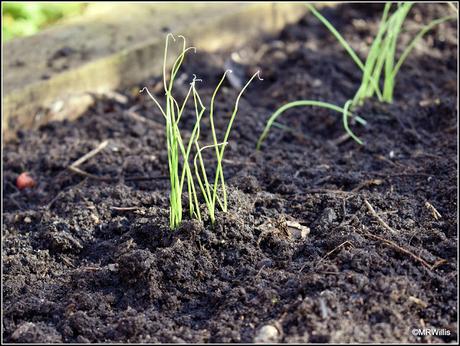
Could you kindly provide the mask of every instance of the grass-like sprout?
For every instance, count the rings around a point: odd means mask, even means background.
[[[364,64],[346,41],[327,19],[323,16],[310,4],[307,5],[313,14],[325,25],[347,52],[358,67],[362,70],[363,74],[361,85],[353,99],[352,106],[356,106],[362,104],[366,98],[372,97],[375,92],[380,102],[392,103],[395,83],[395,79],[401,67],[419,39],[436,26],[446,21],[457,18],[456,15],[447,16],[434,20],[427,25],[423,27],[404,50],[400,57],[396,60],[396,52],[397,42],[404,22],[413,4],[409,2],[397,3],[395,11],[391,14],[392,3],[386,3],[383,12],[378,32],[372,43]],[[379,83],[383,78],[383,92],[380,88]]]
[[[193,176],[190,168],[188,158],[190,154],[191,145],[194,141],[194,137],[197,131],[197,123],[192,132],[187,148],[185,148],[179,128],[178,124],[186,105],[192,91],[195,87],[195,79],[194,79],[184,100],[181,107],[172,94],[175,79],[187,52],[196,48],[192,47],[186,48],[186,41],[183,36],[179,36],[183,41],[182,51],[173,64],[168,82],[167,66],[168,56],[169,40],[177,41],[172,34],[168,34],[166,38],[163,66],[163,81],[165,93],[165,99],[166,107],[165,111],[158,101],[152,95],[146,87],[140,91],[146,91],[150,97],[155,103],[160,110],[166,122],[166,136],[169,174],[170,180],[170,227],[175,228],[180,225],[182,218],[182,194],[185,178],[187,182],[190,215],[200,218],[199,204],[196,195],[196,191],[193,180]],[[180,154],[183,159],[183,165],[181,174],[179,168]]]
[[[264,130],[257,143],[258,150],[274,122],[279,115],[290,108],[301,106],[319,106],[341,112],[345,130],[357,143],[364,144],[351,130],[348,123],[350,114],[348,108],[353,109],[375,94],[380,102],[392,103],[396,77],[401,67],[416,44],[425,34],[436,26],[449,20],[456,19],[457,15],[446,16],[432,21],[421,29],[403,51],[400,57],[396,59],[397,42],[407,15],[414,3],[403,2],[397,4],[396,9],[391,13],[392,3],[386,3],[383,12],[378,32],[371,45],[365,63],[363,63],[356,53],[342,36],[326,18],[310,4],[306,4],[309,9],[331,32],[363,73],[361,84],[351,102],[347,102],[343,108],[327,103],[309,100],[295,101],[284,105],[271,115]],[[364,120],[358,117],[354,117],[359,123],[364,124]],[[379,84],[383,83],[383,91]]]
[[[163,66],[163,81],[165,93],[165,108],[163,108],[146,87],[141,90],[146,92],[160,110],[166,122],[166,138],[170,184],[170,228],[175,229],[181,224],[183,215],[182,198],[185,181],[187,185],[189,212],[191,217],[201,220],[201,214],[198,193],[199,188],[205,201],[211,222],[215,223],[215,211],[217,202],[223,211],[227,211],[227,196],[222,164],[225,147],[238,109],[239,100],[246,89],[255,77],[260,78],[259,71],[254,74],[241,90],[238,96],[224,136],[223,142],[218,144],[214,122],[214,102],[219,89],[230,71],[226,71],[213,93],[210,108],[210,121],[213,140],[213,144],[201,147],[199,143],[200,131],[200,123],[206,109],[200,97],[196,87],[196,82],[201,81],[194,76],[187,94],[180,106],[173,94],[174,82],[187,52],[196,49],[192,47],[186,47],[186,41],[183,36],[179,36],[182,40],[182,51],[173,63],[168,79],[167,67],[169,40],[177,41],[172,34],[168,34],[166,38]],[[180,120],[190,97],[193,97],[196,119],[187,144],[184,143],[179,125]],[[210,184],[201,152],[205,149],[215,147],[217,165],[215,171],[214,184]],[[195,175],[193,175],[190,159],[194,148],[196,152],[194,160]],[[218,197],[219,187],[222,192],[222,197]],[[195,179],[198,184],[198,189],[195,184]]]
[[[215,103],[215,99],[219,90],[227,75],[233,71],[227,69],[214,91],[211,99],[209,116],[212,135],[213,140],[213,144],[202,147],[198,143],[199,135],[195,138],[196,154],[194,160],[194,164],[196,176],[199,185],[208,210],[211,223],[215,222],[215,211],[217,204],[225,213],[227,210],[227,195],[222,163],[226,146],[227,145],[232,126],[238,111],[239,102],[243,94],[252,81],[257,77],[261,81],[259,70],[251,77],[243,87],[238,95],[222,141],[218,142],[214,120]],[[215,172],[214,183],[211,185],[209,181],[202,156],[202,150],[214,148],[217,162]],[[198,93],[194,93],[196,109],[199,105],[203,107],[202,101],[199,97]],[[219,198],[219,187],[223,195]]]
[[[267,136],[271,128],[275,123],[276,119],[283,113],[287,110],[296,107],[300,107],[311,106],[320,107],[332,110],[337,112],[341,114],[346,114],[347,117],[351,115],[359,123],[366,126],[366,121],[362,118],[358,116],[350,114],[348,111],[343,108],[330,103],[320,101],[310,100],[302,100],[298,101],[294,101],[286,104],[279,108],[276,112],[272,114],[267,123],[261,135],[258,140],[256,147],[258,151]]]

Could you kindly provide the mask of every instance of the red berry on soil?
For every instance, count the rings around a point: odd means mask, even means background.
[[[36,181],[34,180],[28,172],[23,172],[18,176],[16,181],[16,185],[18,189],[22,190],[26,188],[31,188],[35,186],[36,185]]]

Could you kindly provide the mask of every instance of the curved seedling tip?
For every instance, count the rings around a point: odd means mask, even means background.
[[[186,42],[186,38],[182,35],[178,35],[178,38],[181,38],[183,41],[185,46]]]
[[[177,60],[176,58],[176,61],[184,57],[185,56],[185,52],[186,54],[189,50],[193,50],[195,54],[197,50],[196,51],[196,47],[189,47],[183,50],[183,51],[178,58]]]
[[[193,79],[191,83],[190,84],[192,87],[195,83],[196,82],[201,82],[204,80],[197,78],[196,74],[193,74]]]
[[[260,76],[261,71],[259,70],[253,75],[255,76],[261,81],[265,80]]]
[[[166,73],[166,65],[168,53],[169,39],[170,38],[172,38],[174,42],[176,41],[174,36],[172,33],[168,33],[166,36],[164,52],[163,65],[163,82],[165,91],[167,90]]]
[[[171,72],[170,83],[173,81],[181,65],[186,53],[190,50],[194,50],[195,54],[196,53],[196,49],[195,47],[191,47],[185,48],[185,44],[181,54],[177,57],[173,65]],[[164,76],[166,76],[166,56],[165,56],[163,72]],[[166,82],[165,85],[166,87]]]
[[[167,40],[170,38],[172,38],[175,43],[176,40],[173,34],[172,33],[168,33],[166,37],[166,41]]]
[[[226,69],[228,70],[225,70],[223,74],[220,82],[215,91],[215,93],[216,93],[220,86],[220,85],[229,73],[230,74],[234,72],[230,69]]]
[[[142,88],[140,91],[139,89],[139,93],[141,93],[149,89],[146,88],[148,87],[146,87]]]
[[[221,83],[224,81],[228,74],[232,74],[234,72],[230,69],[227,69],[222,76],[221,80],[219,84],[215,90],[214,95],[213,95],[214,97],[220,87]]]
[[[193,51],[196,55],[197,49],[197,48],[193,46],[186,48],[181,55],[186,55],[184,54],[190,50],[194,50]]]
[[[182,49],[185,53],[186,49],[186,40],[184,36],[180,35],[177,37],[182,38],[183,43],[183,47]]]

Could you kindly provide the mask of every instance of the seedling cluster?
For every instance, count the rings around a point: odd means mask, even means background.
[[[185,37],[179,36],[182,41],[182,50],[173,64],[169,75],[167,71],[168,51],[170,40],[177,41],[173,34],[168,34],[166,40],[163,67],[163,80],[165,95],[165,106],[160,104],[147,88],[143,89],[155,103],[165,119],[166,125],[166,136],[170,185],[170,228],[175,229],[181,224],[183,215],[182,204],[182,194],[186,183],[187,189],[189,213],[192,218],[202,219],[198,192],[200,192],[205,202],[211,223],[215,223],[215,212],[218,205],[225,213],[227,209],[227,195],[224,174],[222,164],[226,146],[238,109],[240,98],[249,85],[256,77],[261,79],[259,70],[252,76],[243,87],[237,97],[223,138],[220,142],[217,137],[214,119],[215,107],[215,99],[227,75],[233,71],[227,70],[214,90],[209,107],[209,118],[213,141],[210,145],[200,146],[200,124],[206,110],[195,83],[201,81],[194,76],[186,96],[180,105],[173,95],[175,80],[186,55],[190,51],[196,51],[195,47],[187,47]],[[196,119],[187,144],[183,137],[183,131],[178,127],[187,103],[191,99],[193,100],[194,110]],[[202,152],[207,149],[213,149],[215,153],[216,164],[213,184],[207,172]]]
[[[309,9],[328,29],[332,33],[363,73],[361,84],[352,100],[347,101],[343,107],[328,103],[310,100],[304,100],[287,103],[271,115],[262,134],[257,143],[258,150],[278,116],[290,108],[302,106],[317,106],[333,110],[342,113],[343,124],[346,131],[357,143],[363,144],[362,140],[357,137],[351,130],[349,126],[349,117],[355,118],[356,122],[365,125],[365,120],[352,114],[349,110],[353,110],[375,94],[380,102],[392,103],[396,77],[401,67],[419,39],[436,26],[448,20],[456,19],[457,15],[446,16],[432,21],[421,29],[403,51],[400,57],[396,59],[397,42],[405,20],[413,4],[406,2],[396,4],[393,13],[391,13],[393,3],[387,2],[385,6],[378,31],[370,47],[365,63],[363,63],[356,53],[342,36],[327,19],[310,4],[306,4]],[[383,91],[381,86],[383,83]]]

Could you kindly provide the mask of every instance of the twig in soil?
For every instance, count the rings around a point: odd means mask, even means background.
[[[167,176],[142,176],[114,178],[110,177],[103,177],[92,174],[85,171],[77,167],[78,166],[88,160],[94,156],[102,150],[108,145],[109,141],[105,140],[98,145],[98,147],[89,152],[68,166],[68,169],[77,174],[93,179],[97,180],[110,182],[117,181],[121,179],[125,181],[139,181],[148,180],[163,179],[167,179]]]
[[[104,140],[106,141],[101,142],[97,147],[86,154],[77,160],[73,162],[70,166],[71,167],[78,167],[78,166],[94,156],[102,150],[108,145],[109,141],[108,140]]]
[[[406,169],[408,168],[400,163],[394,162],[391,160],[382,155],[377,155],[376,158],[381,161],[383,161],[390,164],[391,165],[395,167]]]
[[[354,247],[354,246],[351,242],[347,240],[336,247],[330,251],[324,256],[319,260],[316,266],[317,266],[329,256],[336,251],[341,248],[348,244],[349,245],[352,247]]]
[[[313,189],[307,190],[307,193],[318,194],[338,194],[353,195],[356,193],[352,191],[337,190],[329,189],[323,189],[319,188],[317,189]]]
[[[432,215],[435,219],[435,220],[439,220],[442,216],[441,215],[436,209],[433,205],[428,202],[426,202],[425,205],[426,208],[431,211]]]
[[[382,226],[393,234],[398,234],[398,232],[396,231],[387,224],[376,212],[370,203],[365,199],[364,198],[364,203],[365,203],[368,209],[372,216],[373,216],[379,221]]]
[[[110,141],[106,140],[102,142],[97,147],[86,154],[68,166],[68,169],[73,172],[84,176],[87,177],[98,180],[111,180],[111,178],[104,177],[100,177],[86,172],[77,167],[91,158],[96,155],[108,145],[109,142]]]
[[[386,174],[387,173],[373,172],[368,172],[371,174],[388,178],[389,177],[396,177],[409,176],[409,177],[413,176],[426,177],[430,177],[431,175],[426,173],[416,172],[401,172]]]
[[[66,264],[68,264],[66,265],[72,268],[76,268],[74,264],[66,257],[62,255],[61,254],[60,259]]]
[[[138,210],[140,207],[135,206],[131,207],[119,207],[111,206],[110,208],[117,211],[131,211]]]
[[[103,268],[90,266],[87,266],[82,268],[81,267],[80,271],[98,271],[103,270]]]
[[[140,122],[152,125],[156,127],[162,127],[162,125],[151,119],[145,117],[136,112],[136,111],[138,107],[134,106],[124,112],[127,115]]]
[[[259,277],[263,269],[267,268],[266,267],[265,265],[262,265],[261,268],[260,268],[255,276],[257,278]]]
[[[383,180],[379,179],[369,179],[371,180],[366,180],[360,183],[358,186],[351,190],[353,192],[357,192],[366,187],[369,187],[373,185],[381,185],[383,182]]]
[[[413,296],[409,296],[408,298],[408,302],[409,301],[416,304],[417,305],[421,306],[423,308],[427,308],[428,306],[428,304],[422,300],[418,298]]]
[[[350,139],[352,137],[347,133],[345,133],[343,134],[334,140],[331,141],[331,143],[337,146],[338,146],[343,143]]]
[[[448,262],[444,259],[437,260],[434,264],[431,264],[426,261],[412,252],[400,246],[394,242],[368,232],[363,232],[364,235],[369,237],[380,241],[384,244],[397,250],[398,251],[410,256],[411,257],[418,262],[430,270],[433,270],[439,266]]]
[[[329,256],[339,249],[345,246],[346,245],[350,245],[351,247],[355,247],[354,246],[351,242],[347,240],[336,247],[330,251],[325,255],[316,263],[315,267],[318,268],[319,264],[321,263]],[[304,270],[307,265],[307,263],[303,265],[298,272],[300,273]]]

